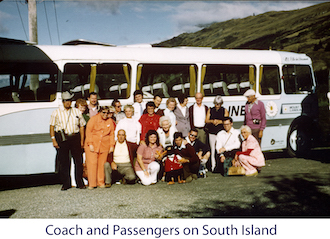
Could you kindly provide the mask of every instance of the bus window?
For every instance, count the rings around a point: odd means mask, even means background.
[[[83,98],[87,98],[90,91],[97,92],[100,99],[112,99],[116,98],[121,99],[125,99],[129,97],[130,91],[130,70],[131,68],[129,64],[121,63],[106,63],[102,64],[84,63],[69,63],[65,65],[63,79],[63,91],[69,91],[75,94],[74,99]]]
[[[202,75],[201,79],[202,87],[201,92],[206,96],[214,96],[219,95],[223,96],[236,95],[242,95],[247,90],[255,86],[255,65],[228,65],[212,64],[203,65]]]
[[[264,65],[260,67],[260,71],[262,75],[260,83],[260,87],[259,90],[261,94],[266,95],[280,94],[281,93],[280,88],[280,80],[279,67],[275,65],[273,66],[268,65]]]
[[[289,94],[302,93],[308,92],[312,91],[313,83],[311,68],[307,65],[284,65],[283,68],[283,74],[285,93]]]
[[[43,63],[6,63],[1,64],[0,73],[0,102],[49,102],[54,100],[56,96],[57,84],[57,76],[58,70],[55,64]]]
[[[137,89],[142,89],[145,98],[153,98],[155,94],[165,98],[172,97],[177,97],[181,94],[186,94],[192,97],[196,94],[197,65],[192,65],[156,64],[139,64],[137,74]]]

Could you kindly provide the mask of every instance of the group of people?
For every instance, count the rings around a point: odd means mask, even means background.
[[[247,98],[245,121],[240,131],[233,128],[233,120],[229,116],[228,110],[223,107],[223,100],[221,96],[216,96],[214,100],[214,107],[210,108],[203,104],[203,97],[202,93],[196,93],[195,98],[196,102],[188,108],[188,96],[180,95],[177,100],[171,97],[166,100],[166,109],[159,109],[162,98],[156,94],[153,100],[146,103],[143,99],[143,92],[139,90],[134,92],[134,104],[122,106],[119,100],[114,100],[111,106],[99,106],[97,97],[97,93],[91,92],[88,98],[89,105],[85,99],[77,99],[75,107],[71,107],[72,100],[74,95],[67,92],[62,93],[63,106],[52,113],[50,123],[50,134],[53,144],[57,151],[56,160],[58,162],[60,178],[63,185],[61,190],[66,190],[72,187],[70,174],[71,156],[75,165],[75,179],[77,188],[84,189],[86,187],[83,181],[83,151],[85,156],[88,184],[88,189],[111,187],[114,182],[119,179],[126,184],[133,184],[138,181],[143,185],[149,185],[154,184],[161,180],[169,184],[180,183],[188,183],[200,177],[206,177],[206,171],[218,172],[219,168],[222,173],[226,174],[223,164],[226,160],[231,162],[233,166],[244,166],[247,176],[256,176],[265,162],[260,146],[261,140],[266,124],[265,109],[263,103],[255,97],[255,91],[251,89],[243,93]]]

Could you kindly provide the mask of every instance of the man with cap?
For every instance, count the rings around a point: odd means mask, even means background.
[[[259,143],[260,146],[261,143],[261,139],[263,136],[263,130],[265,129],[266,125],[266,112],[264,104],[259,100],[256,97],[256,92],[252,89],[248,89],[244,94],[244,95],[247,99],[247,101],[245,107],[245,114],[244,125],[248,125],[252,130],[252,135],[256,138]]]
[[[84,145],[84,127],[86,124],[81,112],[76,108],[72,108],[71,105],[74,94],[70,94],[69,92],[62,93],[62,98],[63,108],[61,107],[57,109],[52,113],[50,121],[50,134],[52,141],[53,145],[57,151],[57,155],[60,165],[60,170],[59,170],[61,182],[63,185],[61,189],[63,191],[71,188],[70,167],[70,152],[74,160],[75,168],[75,178],[76,184],[78,188],[82,189],[86,188],[84,184],[82,179],[83,169],[82,163],[83,163],[82,153],[82,149]]]

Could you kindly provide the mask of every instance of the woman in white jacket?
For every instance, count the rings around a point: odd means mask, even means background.
[[[173,143],[173,138],[174,134],[177,130],[176,131],[176,127],[170,127],[172,126],[170,117],[166,116],[162,116],[159,120],[160,129],[159,127],[157,131],[157,132],[159,136],[159,140],[161,145],[165,148],[168,146],[171,146]]]
[[[132,143],[140,144],[139,143],[140,141],[141,125],[133,116],[134,114],[134,109],[132,105],[125,105],[124,108],[124,112],[126,117],[120,120],[116,126],[115,133],[115,140],[117,140],[117,135],[119,130],[123,129],[126,133],[126,140]]]

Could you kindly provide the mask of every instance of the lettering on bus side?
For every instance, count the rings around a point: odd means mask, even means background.
[[[245,105],[240,105],[236,106],[232,105],[234,106],[229,106],[228,109],[229,115],[230,117],[235,116],[244,116],[245,114]]]

